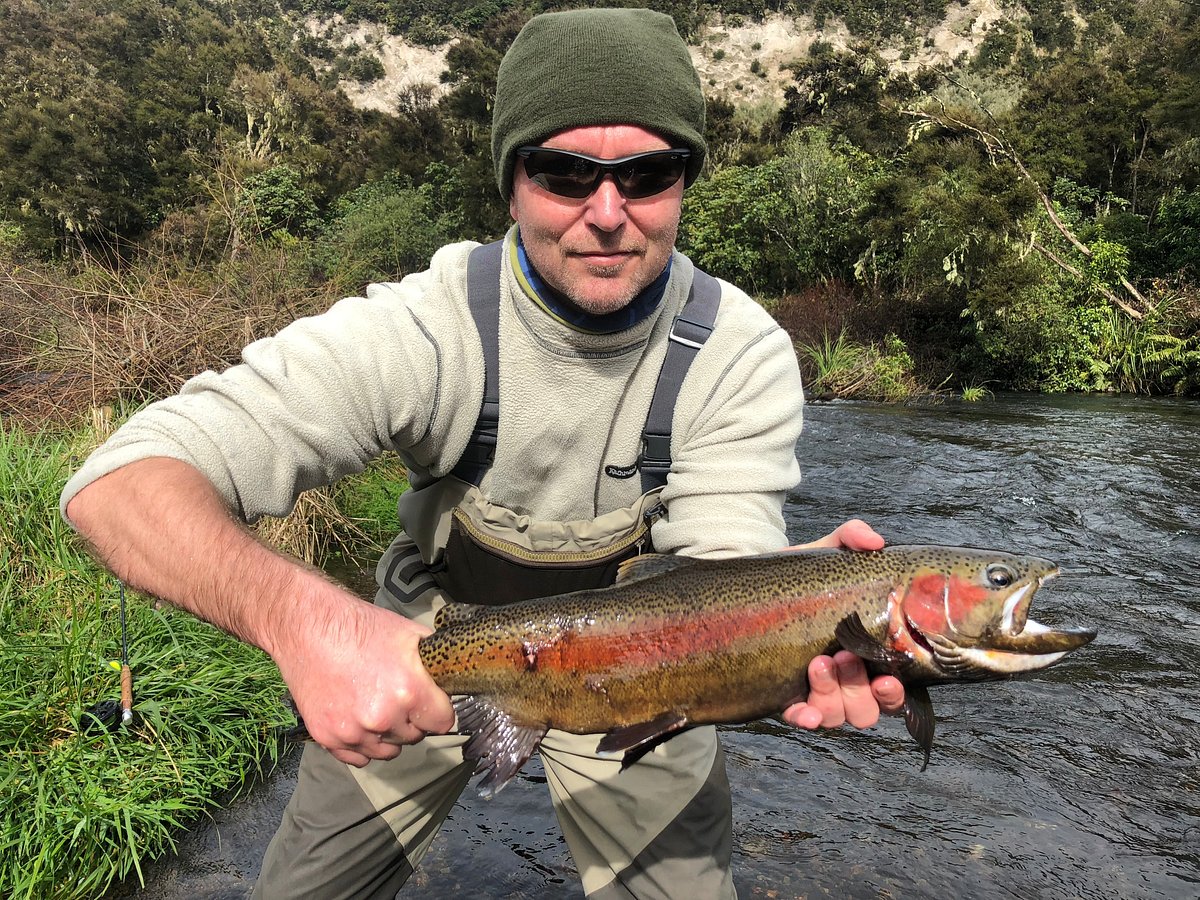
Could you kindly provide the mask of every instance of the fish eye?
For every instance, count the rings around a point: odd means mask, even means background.
[[[1017,580],[1016,574],[1012,569],[1005,565],[1001,564],[993,564],[986,569],[985,574],[990,584],[994,587],[1001,588],[1009,586]]]

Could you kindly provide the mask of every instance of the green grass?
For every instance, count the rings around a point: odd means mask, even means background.
[[[67,475],[81,455],[73,439],[23,432],[0,425],[0,885],[5,898],[76,898],[101,896],[108,886],[172,847],[178,831],[274,761],[278,750],[277,727],[287,723],[278,673],[268,657],[183,613],[155,608],[146,598],[128,597],[130,655],[138,720],[131,729],[93,734],[80,731],[84,710],[96,702],[119,698],[119,676],[109,663],[121,655],[117,587],[112,578],[89,559],[58,515],[56,500]]]
[[[405,467],[394,453],[387,453],[370,463],[359,476],[341,481],[334,490],[334,498],[338,507],[351,522],[355,523],[369,542],[361,546],[351,547],[351,550],[379,551],[387,546],[400,528],[397,512],[397,504],[401,494],[409,488]]]
[[[961,399],[966,402],[977,402],[990,398],[994,396],[992,391],[985,387],[980,385],[967,385],[962,388]]]
[[[821,341],[810,344],[797,344],[797,349],[807,386],[818,395],[899,402],[911,398],[924,390],[912,374],[913,362],[903,342],[894,335],[887,335],[881,346],[855,343],[843,330],[834,340],[827,332]]]

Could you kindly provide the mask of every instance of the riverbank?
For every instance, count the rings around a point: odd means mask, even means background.
[[[115,705],[120,695],[121,615],[119,584],[90,558],[58,513],[58,498],[66,479],[102,434],[88,429],[54,433],[23,430],[0,420],[0,682],[12,686],[0,703],[0,894],[12,900],[96,898],[117,882],[145,873],[147,864],[172,850],[184,830],[269,772],[280,758],[279,731],[294,721],[282,701],[286,689],[271,658],[193,617],[129,593],[125,609],[136,718],[129,726],[104,727],[91,713]],[[335,496],[308,495],[291,519],[265,522],[259,528],[271,541],[311,560],[348,544],[374,545],[372,537],[339,512],[338,501],[386,506],[403,485],[394,460],[384,460]],[[379,512],[378,528],[395,530],[386,512]]]
[[[229,900],[248,897],[260,870],[263,854],[278,824],[281,813],[295,787],[300,750],[292,745],[280,756],[274,769],[249,783],[244,790],[190,825],[171,852],[146,867],[143,883],[132,877],[114,886],[106,896],[107,900]]]
[[[766,722],[727,732],[726,747],[735,808],[734,851],[738,893],[751,898],[920,896],[932,900],[993,896],[1118,896],[1132,900],[1168,900],[1191,895],[1199,882],[1200,762],[1192,736],[1200,725],[1189,691],[1200,656],[1200,609],[1189,572],[1200,550],[1199,403],[1165,399],[1001,395],[983,402],[910,405],[831,403],[811,407],[800,447],[804,478],[785,508],[793,539],[812,537],[855,514],[869,519],[890,541],[995,546],[1046,555],[1063,565],[1065,574],[1039,592],[1032,615],[1050,625],[1087,624],[1101,630],[1093,646],[1054,669],[1020,681],[932,690],[939,724],[933,759],[925,773],[901,722],[887,720],[869,732],[800,733]],[[193,728],[207,697],[162,701],[162,695],[212,681],[221,696],[229,675],[199,663],[212,655],[204,630],[183,631],[184,617],[136,603],[133,656],[138,704],[159,702],[161,743],[150,746],[140,731],[89,738],[49,728],[43,720],[65,721],[62,710],[117,696],[117,677],[107,665],[119,646],[115,599],[102,573],[85,597],[100,613],[88,626],[86,610],[44,605],[41,616],[16,623],[6,587],[0,665],[44,655],[37,673],[0,674],[28,687],[4,699],[0,753],[3,824],[0,865],[11,866],[14,853],[42,847],[59,875],[13,897],[102,896],[77,887],[128,851],[114,843],[112,857],[81,857],[75,871],[62,863],[99,835],[123,840],[128,782],[141,755],[178,765],[175,726]],[[403,896],[416,900],[449,896],[578,898],[578,885],[535,763],[491,803],[466,793]],[[151,857],[141,812],[128,812],[145,888],[134,873],[108,895],[153,900],[232,900],[248,896],[260,858],[290,791],[295,757],[284,754],[272,776],[212,795],[208,809],[184,815],[162,799],[157,810],[177,821],[175,852]],[[44,767],[71,748],[91,769],[74,776],[106,787],[90,793],[45,776],[41,793],[12,793],[13,761]],[[57,487],[0,506],[0,552],[11,554],[15,512],[44,509],[31,519],[55,528]],[[88,560],[65,555],[38,570],[47,586],[66,587]],[[55,455],[54,444],[42,442],[15,467],[31,472]],[[154,636],[166,649],[151,652],[145,634],[156,617],[174,629]],[[198,765],[201,774],[225,767],[218,742]],[[164,792],[184,789],[168,764],[157,774]],[[11,589],[15,557],[8,555],[0,575]],[[13,744],[18,702],[26,742]],[[72,621],[78,638],[70,647],[59,638]],[[277,709],[276,696],[261,692],[263,707]],[[11,867],[0,873],[0,884],[13,885]]]

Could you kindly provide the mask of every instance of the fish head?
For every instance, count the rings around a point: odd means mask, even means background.
[[[919,668],[936,680],[987,680],[1048,667],[1095,637],[1095,631],[1087,628],[1051,629],[1028,617],[1032,598],[1043,583],[1060,573],[1057,564],[1042,558],[960,548],[927,548],[926,559],[919,559],[910,578],[902,588],[889,616],[894,649],[902,650]]]

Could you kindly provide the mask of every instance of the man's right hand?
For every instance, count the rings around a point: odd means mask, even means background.
[[[363,602],[330,584],[326,588],[341,595],[298,604],[298,608],[324,608],[324,613],[297,623],[273,649],[272,653],[310,736],[343,763],[361,767],[373,759],[392,759],[399,754],[403,745],[420,741],[425,735],[446,733],[454,724],[454,712],[449,699],[426,672],[418,654],[418,640],[430,630],[391,611]]]
[[[85,486],[68,504],[67,515],[98,556],[126,584],[163,599],[266,651],[275,660],[313,737],[342,761],[362,767],[371,759],[396,757],[400,746],[451,729],[454,717],[449,698],[435,685],[420,661],[416,643],[427,630],[403,617],[367,603],[317,571],[266,546],[232,515],[209,481],[191,465],[170,458],[152,457],[122,467]]]

